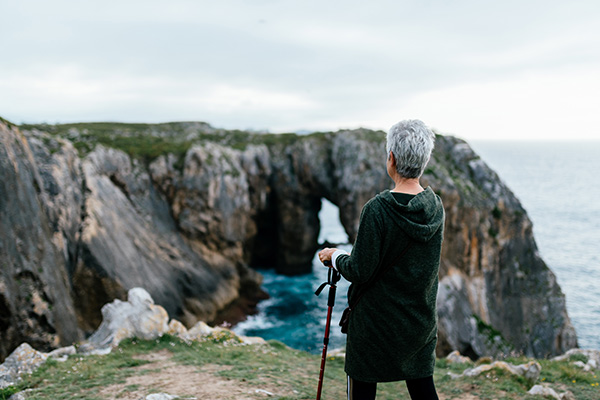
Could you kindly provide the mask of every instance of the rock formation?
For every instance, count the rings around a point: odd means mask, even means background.
[[[98,330],[91,335],[89,339],[77,346],[68,346],[46,353],[35,350],[26,342],[17,347],[5,360],[0,366],[0,390],[13,386],[19,383],[23,375],[33,373],[49,359],[53,359],[57,361],[66,361],[68,356],[77,354],[84,355],[107,355],[125,339],[134,338],[145,340],[155,340],[167,334],[177,337],[187,342],[217,339],[228,345],[248,345],[267,344],[263,338],[239,336],[227,329],[219,327],[213,328],[201,321],[188,331],[178,320],[169,321],[169,317],[163,307],[154,304],[154,300],[145,289],[137,287],[128,291],[127,301],[116,300],[103,306],[102,310],[103,320]]]
[[[161,336],[168,331],[168,326],[169,318],[164,308],[160,306],[155,305],[154,301],[147,291],[141,288],[134,288],[128,291],[128,298],[126,302],[117,299],[101,308],[103,319],[98,329],[94,334],[90,336],[89,341],[94,347],[116,347],[123,339],[128,338],[135,337],[146,340],[151,340]]]
[[[320,133],[304,136],[219,131],[202,124],[185,123],[149,126],[135,137],[127,126],[25,127],[21,129],[0,120],[0,226],[2,270],[0,276],[0,360],[24,340],[42,348],[71,343],[101,325],[101,306],[116,298],[124,299],[129,288],[145,287],[156,302],[190,328],[199,320],[214,322],[235,319],[251,310],[262,295],[260,276],[250,266],[272,267],[282,274],[308,273],[318,244],[320,203],[323,197],[340,207],[340,218],[351,242],[355,237],[361,208],[369,198],[392,184],[385,171],[385,133],[361,130]],[[440,283],[439,308],[440,326],[438,352],[441,356],[455,349],[472,357],[514,351],[540,357],[559,354],[576,345],[576,336],[566,312],[565,299],[553,275],[538,254],[528,217],[516,198],[464,141],[438,134],[434,154],[422,182],[433,187],[443,199],[447,214]],[[135,140],[153,139],[155,144],[178,143],[186,146],[141,154]],[[94,128],[98,138],[112,137],[115,147],[129,137],[134,145],[119,150],[94,142]]]
[[[47,179],[48,170],[41,167],[35,159],[30,145],[36,138],[29,140],[14,126],[0,122],[0,345],[0,361],[25,340],[39,350],[49,350],[62,344],[70,344],[79,338],[71,285],[67,268],[67,261],[69,244],[64,242],[61,235],[56,235],[56,226],[68,211],[49,207],[54,197],[65,199],[75,197],[76,187],[64,192]],[[64,162],[63,166],[69,168],[69,163],[60,150],[47,166],[51,170],[54,165]],[[64,143],[64,149],[73,148],[69,143]],[[48,154],[55,148],[48,145]]]

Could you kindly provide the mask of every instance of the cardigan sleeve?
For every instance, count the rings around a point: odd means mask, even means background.
[[[343,277],[350,282],[355,283],[363,283],[369,280],[376,271],[380,261],[380,257],[382,241],[380,226],[377,213],[373,209],[372,202],[368,202],[363,209],[359,221],[359,226],[357,236],[350,255],[341,254],[336,257],[335,263],[336,267]]]

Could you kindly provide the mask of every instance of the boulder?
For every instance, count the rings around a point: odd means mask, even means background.
[[[71,345],[72,346],[68,346],[56,349],[48,353],[47,352],[48,357],[60,362],[66,361],[70,355],[73,355],[77,353],[77,350],[75,346]]]
[[[471,363],[472,361],[470,358],[463,356],[456,350],[447,355],[445,359],[450,363],[457,363],[461,364],[466,363]]]
[[[46,362],[48,355],[34,349],[27,343],[23,343],[18,347],[7,357],[2,365],[0,365],[0,389],[3,389],[9,386],[15,385],[19,381],[22,374],[29,374],[33,372]]]
[[[169,335],[183,337],[187,335],[188,331],[186,327],[179,321],[174,319],[172,319],[169,323],[167,332]]]
[[[27,398],[27,393],[33,390],[29,389],[28,389],[14,394],[12,396],[7,399],[10,400],[26,400]]]
[[[213,328],[209,326],[203,321],[200,321],[186,332],[182,337],[183,339],[187,340],[198,341],[203,339],[211,334],[219,328]]]
[[[538,380],[541,373],[541,365],[536,361],[531,361],[525,364],[515,365],[502,361],[496,361],[490,364],[486,364],[465,370],[462,374],[456,374],[450,373],[450,376],[454,379],[462,377],[474,377],[497,368],[504,370],[514,375],[521,376],[532,382],[534,382]]]
[[[577,348],[569,350],[565,353],[559,356],[552,358],[553,361],[559,361],[568,360],[572,357],[577,355],[585,357],[587,360],[583,365],[591,369],[598,369],[600,365],[600,350],[588,349],[582,349]]]
[[[141,339],[150,340],[155,339],[168,332],[168,315],[163,307],[154,304],[152,297],[142,288],[134,288],[128,291],[128,300],[124,302],[118,299],[102,307],[103,321],[97,331],[88,339],[88,343],[81,348],[83,352],[93,349],[100,349],[110,347],[116,347],[123,339],[136,337]]]
[[[546,398],[552,398],[558,400],[575,400],[574,395],[569,391],[559,394],[552,388],[547,386],[539,385],[534,385],[527,393],[531,395],[540,396]]]

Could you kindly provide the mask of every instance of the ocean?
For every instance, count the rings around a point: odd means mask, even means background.
[[[600,257],[598,253],[600,241],[600,142],[534,142],[482,141],[469,143],[473,148],[518,197],[533,223],[534,236],[542,257],[555,274],[567,300],[567,310],[577,333],[580,348],[600,349]],[[322,350],[327,310],[327,287],[318,298],[314,292],[321,283],[327,280],[327,269],[321,265],[315,255],[312,274],[294,277],[280,276],[269,270],[259,270],[264,276],[264,288],[272,297],[259,304],[259,312],[233,328],[239,334],[279,340],[291,347],[317,353]],[[339,220],[337,207],[324,199],[320,216],[322,225],[319,242],[345,243],[347,239]],[[347,302],[346,293],[349,284],[343,279],[338,283],[329,348],[344,347],[345,336],[340,333],[337,323]],[[350,244],[338,247],[351,251]]]

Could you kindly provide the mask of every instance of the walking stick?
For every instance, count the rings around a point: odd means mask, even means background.
[[[327,351],[329,340],[330,326],[332,311],[335,302],[336,284],[340,279],[341,277],[339,273],[336,269],[329,267],[328,276],[328,280],[319,286],[315,293],[318,297],[327,284],[330,286],[328,300],[328,308],[323,348],[320,371],[316,400],[320,400],[321,396]],[[326,266],[330,266],[330,260],[323,263]]]

